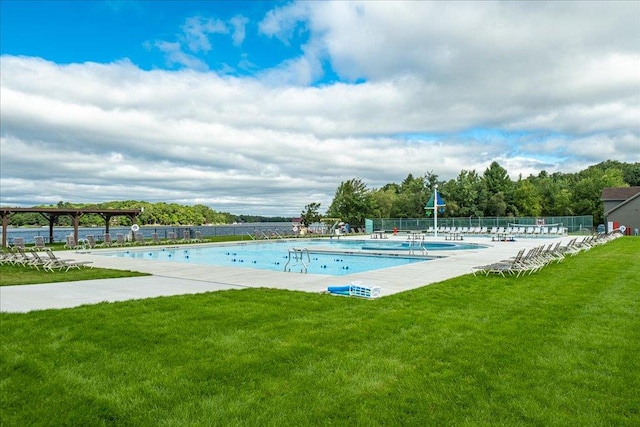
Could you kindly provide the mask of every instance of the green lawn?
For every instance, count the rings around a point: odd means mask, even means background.
[[[149,274],[122,270],[84,267],[80,269],[72,269],[68,271],[58,270],[51,272],[28,267],[2,264],[0,267],[0,286],[5,286],[31,284],[62,282],[68,282],[82,280],[87,280],[141,276]]]
[[[214,425],[225,426],[380,425],[443,426],[447,425],[640,426],[640,239],[626,236],[523,278],[481,277],[465,276],[375,301],[278,290],[251,289],[133,301],[18,314],[0,314],[1,355],[0,416],[3,426],[46,425]]]

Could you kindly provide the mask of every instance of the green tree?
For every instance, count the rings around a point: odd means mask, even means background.
[[[550,175],[545,171],[541,171],[537,177],[531,176],[527,179],[536,189],[540,197],[540,216],[562,216],[573,215],[572,196],[572,180],[571,176],[560,173],[555,173]]]
[[[375,218],[389,218],[393,216],[393,207],[398,197],[397,189],[387,185],[381,189],[377,190],[371,192],[372,208],[371,216]]]
[[[360,179],[355,178],[350,180],[342,182],[336,191],[334,198],[327,212],[327,216],[340,218],[354,226],[360,226],[364,225],[364,220],[372,211],[372,198],[366,186]]]
[[[437,175],[430,172],[423,176],[416,178],[410,173],[398,188],[398,194],[394,201],[391,212],[393,217],[402,218],[417,218],[422,217],[426,214],[424,208],[429,198],[431,190],[437,182]]]
[[[626,187],[628,186],[624,180],[623,174],[621,170],[616,168],[604,169],[595,167],[591,167],[577,174],[579,179],[574,188],[574,193],[573,208],[576,215],[593,215],[594,222],[599,223],[603,221],[604,214],[603,209],[603,204],[601,198],[602,190],[607,187]]]
[[[321,215],[319,212],[322,203],[313,202],[306,205],[304,209],[301,213],[301,217],[303,222],[307,226],[315,222],[320,221]]]
[[[483,177],[483,186],[482,199],[484,202],[484,213],[488,216],[503,216],[515,213],[516,209],[513,205],[513,184],[506,170],[494,161],[485,171]]]
[[[504,193],[500,191],[501,192],[494,193],[489,197],[485,204],[485,213],[489,216],[506,216],[507,210],[507,202],[506,204]]]
[[[481,216],[483,213],[480,206],[480,202],[482,191],[482,180],[475,170],[470,171],[462,170],[455,180],[451,180],[441,186],[441,191],[446,200],[448,216],[459,216],[463,217],[472,216]]]
[[[514,203],[519,216],[540,216],[542,213],[542,199],[534,184],[529,180],[523,180],[521,179],[516,182],[513,195]]]

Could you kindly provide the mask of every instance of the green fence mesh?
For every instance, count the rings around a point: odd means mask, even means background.
[[[533,226],[554,226],[566,228],[570,233],[585,230],[590,232],[594,230],[593,220],[593,216],[590,215],[586,216],[562,216],[540,217],[438,217],[438,228],[443,227],[485,227],[489,228],[496,227]],[[366,230],[369,234],[375,230],[385,230],[389,231],[395,228],[399,231],[426,231],[430,228],[434,228],[434,224],[435,218],[393,218],[365,219],[365,226]]]

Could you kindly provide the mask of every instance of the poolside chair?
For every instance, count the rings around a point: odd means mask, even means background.
[[[13,240],[12,247],[25,249],[24,237],[14,237]]]
[[[88,247],[91,249],[95,248],[97,245],[94,235],[87,235],[86,238]]]
[[[124,246],[128,243],[125,240],[124,234],[122,233],[117,233],[116,236],[116,242],[115,242],[111,245],[116,246]]]
[[[43,270],[52,272],[54,270],[53,269],[51,265],[51,261],[48,259],[43,259],[39,254],[37,251],[33,251],[30,255],[32,259],[30,265],[39,270],[39,266],[43,268]]]
[[[70,236],[66,236],[66,243],[63,248],[70,249],[81,249],[84,247],[83,246],[78,244],[75,240],[74,236],[72,235],[68,235]]]
[[[156,245],[161,244],[161,242],[158,233],[154,232],[151,236],[151,241],[147,243],[149,244],[153,244]]]
[[[191,239],[190,230],[183,230],[183,236],[181,240],[182,243],[186,243],[191,242]]]
[[[135,242],[136,244],[145,245],[146,243],[144,237],[145,236],[141,233],[135,233]]]
[[[32,251],[28,253],[22,248],[17,247],[16,250],[17,256],[15,259],[15,263],[24,266],[32,267],[38,270],[42,267],[46,270],[49,270],[48,265],[48,260],[43,260],[39,255],[37,251]]]
[[[176,243],[177,239],[176,233],[174,232],[168,232],[168,238],[167,240],[171,243]]]
[[[566,255],[560,250],[561,246],[561,242],[557,242],[554,247],[553,243],[549,245],[547,249],[544,253],[544,255],[548,261],[548,263],[554,262],[558,263],[563,261]]]
[[[566,244],[557,248],[557,251],[562,254],[566,256],[567,254],[571,255],[575,251],[577,250],[574,246],[577,240],[577,238],[573,238]]]
[[[473,273],[474,277],[478,272],[487,275],[492,273],[501,275],[505,278],[505,273],[511,274],[515,269],[519,269],[521,265],[525,251],[525,249],[521,249],[514,258],[509,259],[486,265],[473,267]]]
[[[9,249],[2,248],[2,249],[0,253],[0,264],[14,264],[16,261],[16,253],[13,251]]]
[[[46,248],[45,245],[45,241],[43,236],[35,236],[34,239],[34,247],[32,248],[34,251],[47,249]]]
[[[44,252],[46,252],[50,259],[49,267],[54,268],[62,270],[68,271],[72,268],[76,268],[79,269],[84,266],[88,266],[93,269],[92,261],[76,261],[72,259],[62,259],[57,257],[50,249]]]
[[[13,257],[13,254],[9,251],[3,247],[1,248],[0,249],[0,264],[8,264]]]
[[[13,262],[11,262],[15,265],[30,266],[33,260],[34,259],[27,255],[24,249],[18,246],[13,246],[12,250],[14,254]]]
[[[521,262],[521,271],[518,272],[518,277],[522,273],[528,272],[530,274],[539,270],[547,264],[547,261],[544,257],[544,246],[540,246],[530,249],[529,251],[523,258]]]
[[[102,247],[108,247],[112,246],[113,243],[112,240],[110,233],[105,233],[103,236],[103,241],[97,246]]]

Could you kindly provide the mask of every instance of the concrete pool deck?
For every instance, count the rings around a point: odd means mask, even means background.
[[[242,268],[211,266],[127,258],[100,256],[99,251],[113,251],[113,248],[93,250],[89,252],[68,251],[57,253],[62,258],[70,258],[80,261],[92,261],[95,267],[137,271],[151,274],[147,276],[128,278],[92,280],[83,281],[0,287],[0,312],[24,312],[46,309],[70,308],[82,305],[166,296],[190,294],[245,288],[268,288],[319,293],[326,290],[328,286],[343,285],[356,281],[382,288],[382,297],[436,283],[451,278],[471,273],[473,267],[513,257],[520,249],[527,249],[560,241],[563,246],[573,237],[537,237],[517,238],[515,242],[492,242],[491,237],[465,237],[464,243],[486,244],[488,248],[451,251],[431,251],[429,255],[444,257],[423,262],[337,277],[324,275],[279,272]],[[427,241],[444,242],[444,237],[426,237]],[[389,240],[406,241],[406,236],[390,236]],[[369,239],[369,236],[359,235],[341,238]]]

